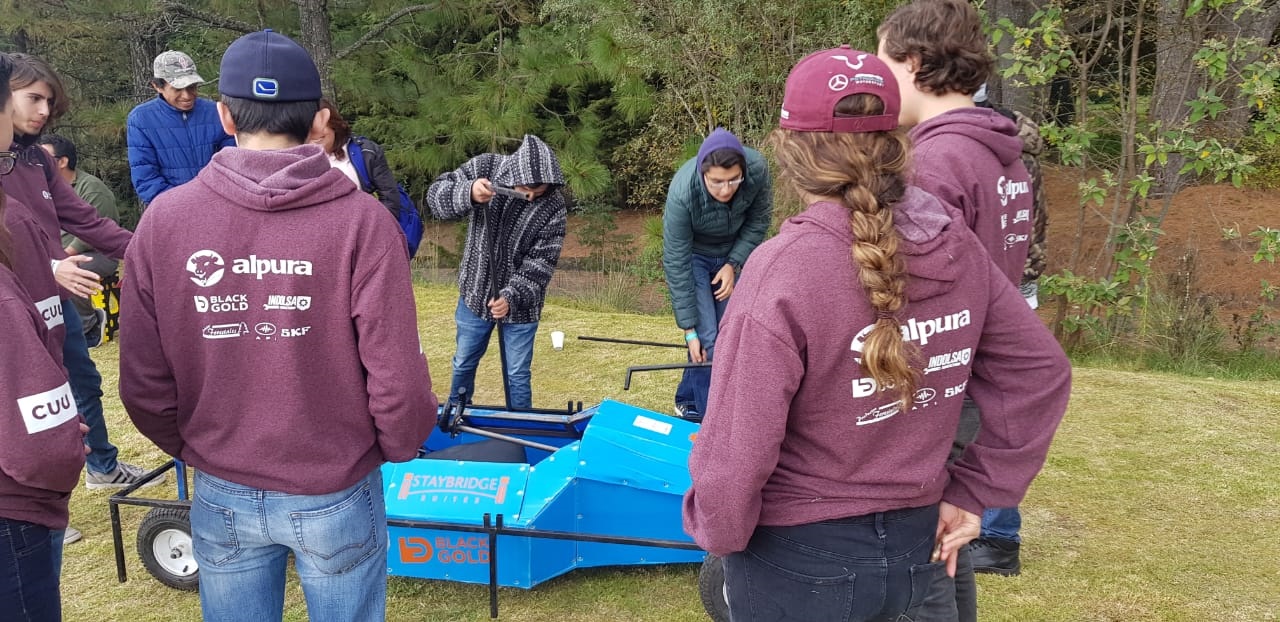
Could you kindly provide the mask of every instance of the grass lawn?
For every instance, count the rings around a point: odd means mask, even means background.
[[[1071,405],[1045,467],[1024,504],[1023,576],[1015,578],[979,577],[980,611],[983,622],[1280,620],[1280,380],[1242,382],[1077,367]],[[630,392],[621,390],[627,366],[679,361],[679,350],[578,341],[577,334],[680,343],[670,317],[588,311],[552,301],[544,313],[533,369],[534,405],[553,407],[580,400],[589,405],[608,396],[667,413],[679,372],[637,373]],[[85,533],[84,541],[67,546],[63,574],[64,615],[67,620],[137,622],[199,619],[198,595],[166,588],[145,574],[133,541],[145,508],[122,509],[130,581],[120,585],[115,575],[106,492],[80,489],[72,497],[72,525]],[[502,620],[524,621],[705,620],[696,590],[696,566],[577,571],[528,591],[505,588],[501,593]],[[389,620],[467,621],[489,619],[485,587],[391,578],[387,614]],[[418,289],[419,329],[439,395],[448,390],[456,288],[426,285]],[[131,426],[116,396],[118,348],[110,343],[92,352],[103,375],[108,423],[122,459],[149,467],[160,465],[166,458]],[[476,402],[500,403],[501,387],[495,348],[482,364]],[[287,593],[286,620],[306,620],[301,591],[292,579]],[[568,335],[563,351],[552,351],[547,334],[560,329]],[[173,497],[172,476],[165,485],[145,491],[148,496]]]

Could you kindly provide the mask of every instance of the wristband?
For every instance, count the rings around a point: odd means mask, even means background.
[[[686,332],[684,337],[686,342],[690,342],[696,339],[698,339],[698,335],[696,331],[689,331],[691,332]]]

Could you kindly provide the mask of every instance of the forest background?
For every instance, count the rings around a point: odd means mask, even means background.
[[[82,167],[113,185],[131,227],[139,214],[128,173],[123,121],[131,108],[155,95],[147,84],[154,56],[168,48],[189,52],[205,78],[216,82],[220,54],[234,37],[266,26],[293,36],[312,52],[325,78],[325,89],[357,130],[382,144],[397,175],[421,205],[430,180],[480,152],[512,150],[525,132],[540,135],[558,151],[568,182],[567,192],[584,225],[578,236],[599,271],[623,273],[621,280],[660,281],[660,228],[652,217],[638,246],[615,230],[614,217],[627,213],[659,214],[671,175],[711,128],[721,124],[757,146],[775,125],[786,71],[805,53],[842,42],[873,51],[875,25],[898,3],[885,0],[442,0],[432,3],[326,0],[8,0],[0,3],[0,50],[31,53],[49,60],[68,81],[72,112],[51,130],[71,137],[80,146]],[[999,65],[989,89],[994,103],[1026,113],[1040,123],[1051,150],[1044,158],[1058,187],[1053,224],[1063,242],[1052,248],[1051,273],[1041,280],[1045,318],[1068,348],[1078,352],[1142,351],[1159,367],[1227,366],[1273,354],[1280,327],[1274,262],[1280,250],[1280,205],[1256,223],[1222,222],[1206,245],[1241,259],[1229,277],[1248,281],[1227,295],[1200,286],[1197,249],[1179,248],[1180,257],[1159,261],[1165,227],[1179,193],[1200,183],[1271,189],[1280,186],[1280,0],[987,0],[982,5]],[[450,249],[433,249],[432,261],[448,257]],[[780,194],[781,215],[793,208]],[[217,96],[212,83],[201,94]]]

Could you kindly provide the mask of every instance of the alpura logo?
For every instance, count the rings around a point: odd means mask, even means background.
[[[224,275],[225,269],[225,262],[219,253],[208,249],[197,251],[190,256],[186,263],[186,269],[189,273],[192,282],[201,287],[210,287],[220,282]]]
[[[997,182],[997,194],[999,198],[1001,206],[1007,206],[1009,202],[1016,199],[1020,194],[1030,194],[1030,186],[1028,181],[1016,181],[1007,179],[1002,175]]]

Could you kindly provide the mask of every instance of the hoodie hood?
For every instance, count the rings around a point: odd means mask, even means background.
[[[911,185],[894,209],[894,227],[902,237],[899,250],[907,260],[907,270],[913,279],[907,297],[912,300],[928,299],[951,290],[964,268],[953,261],[960,236],[971,235],[962,222],[953,219],[952,215],[936,197]],[[782,226],[779,235],[806,235],[817,233],[836,237],[842,246],[852,247],[853,237],[849,221],[849,210],[844,205],[828,202],[819,202],[810,205],[804,212],[787,220]]]
[[[308,207],[327,203],[358,190],[340,169],[332,168],[322,148],[312,143],[286,149],[261,151],[239,148],[224,149],[215,154],[209,164],[198,176],[211,190],[237,205],[259,211],[281,211]]]
[[[1017,127],[1019,139],[1022,141],[1022,148],[1023,152],[1038,158],[1042,155],[1046,148],[1046,144],[1041,134],[1038,126],[1032,119],[1014,110],[1014,121]]]
[[[1018,128],[1010,119],[991,109],[974,107],[952,110],[921,123],[910,130],[909,135],[917,149],[925,149],[930,141],[952,139],[962,137],[975,148],[979,146],[990,151],[1004,167],[1020,159],[1024,143],[1019,137]]]
[[[548,145],[536,136],[525,135],[520,147],[500,164],[492,179],[496,182],[508,186],[537,186],[545,183],[553,187],[549,191],[564,185],[565,180],[557,157]]]
[[[703,162],[713,152],[723,149],[729,149],[739,154],[746,160],[746,153],[739,139],[732,133],[721,127],[717,127],[701,144],[696,157],[697,170],[701,172]]]

